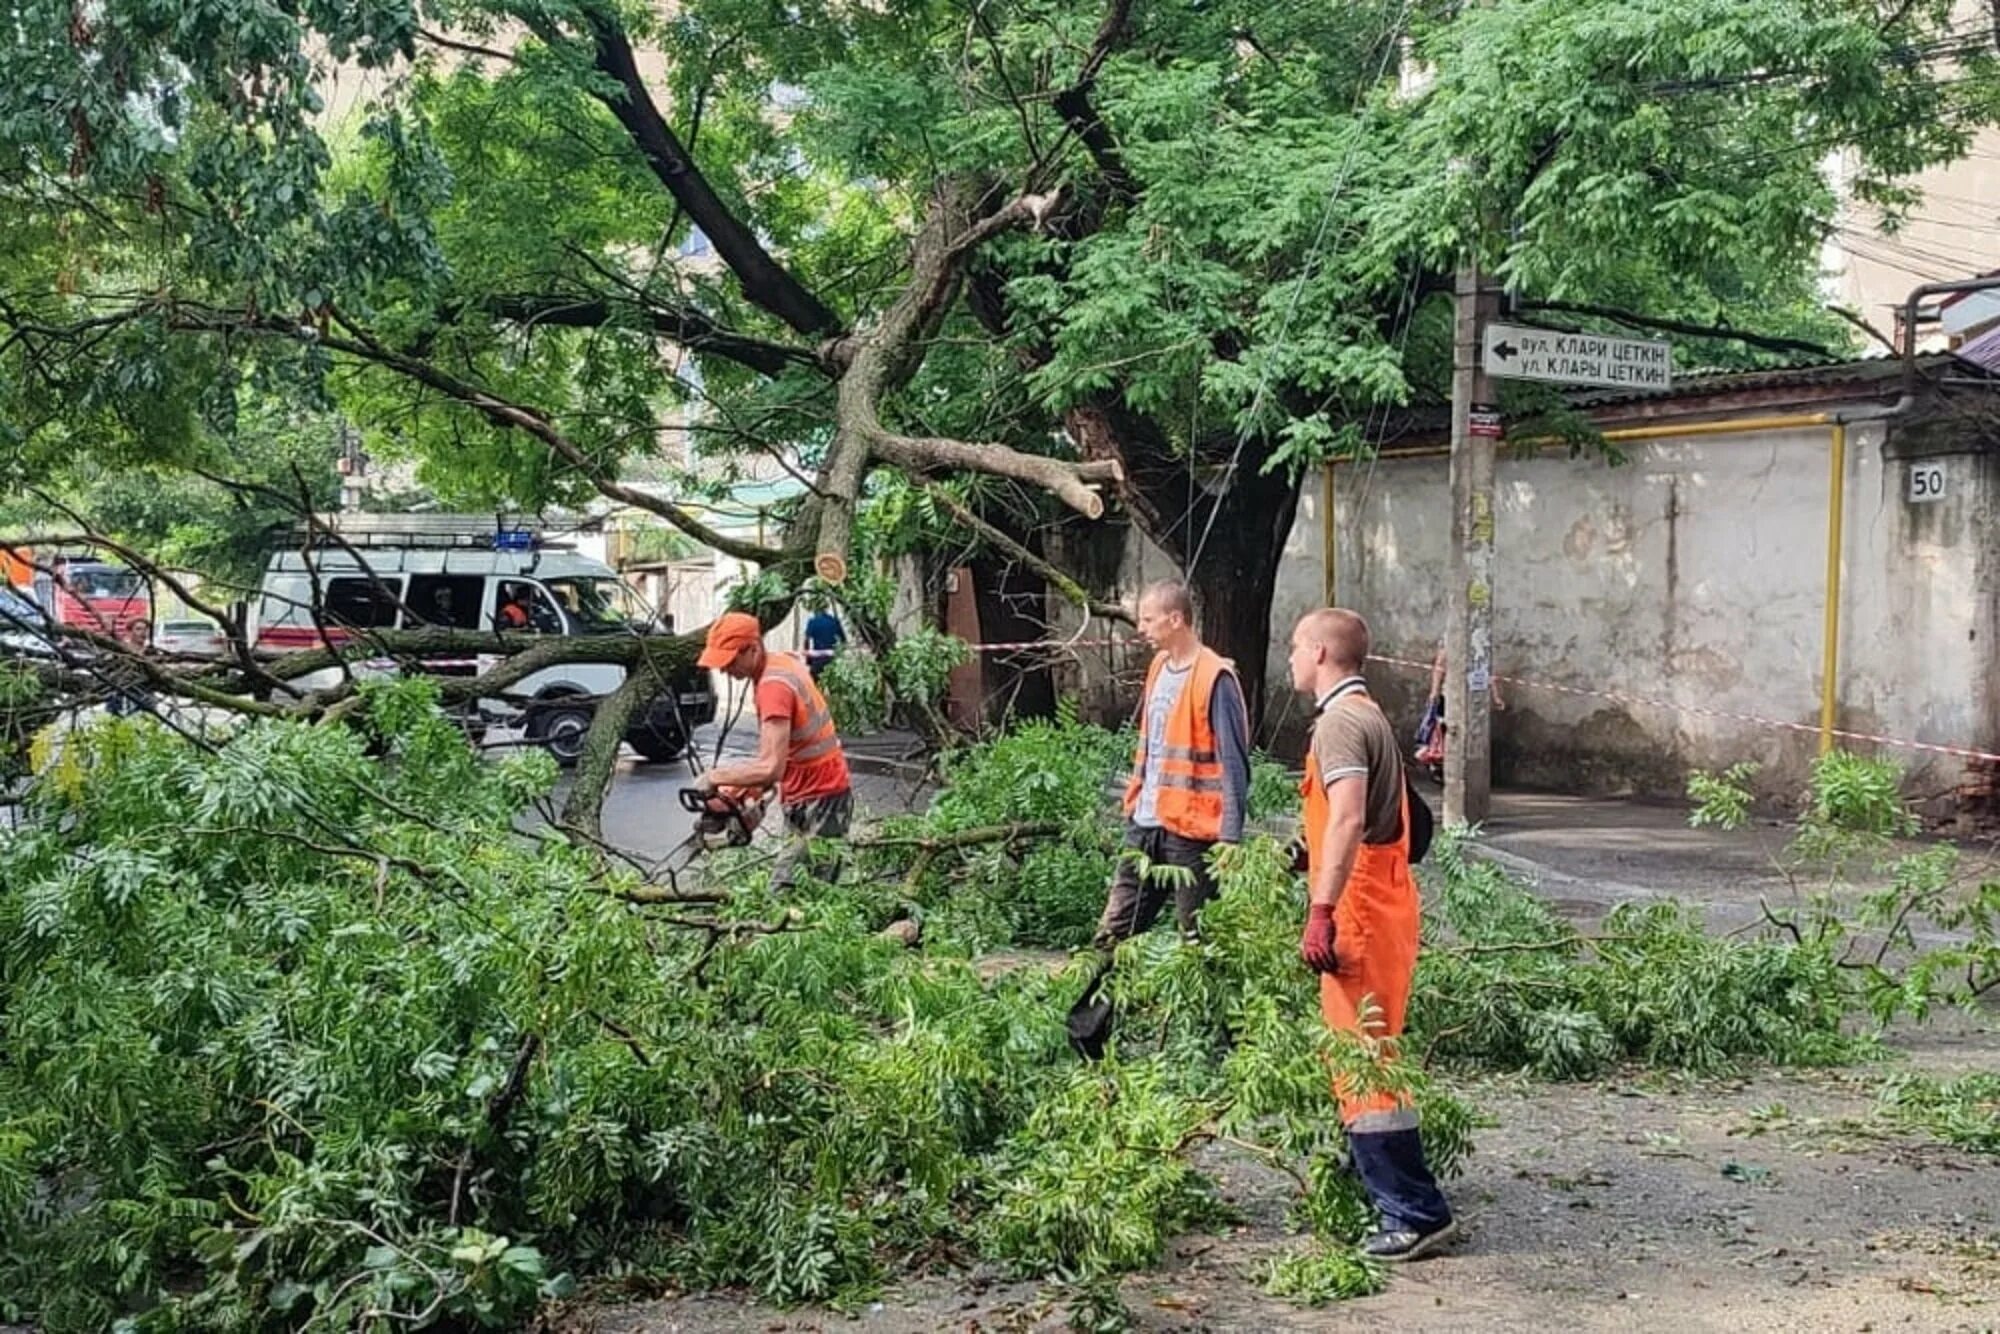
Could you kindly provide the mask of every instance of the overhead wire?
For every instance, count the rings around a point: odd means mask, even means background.
[[[1313,239],[1302,262],[1272,344],[1228,462],[1212,490],[1213,498],[1201,536],[1188,559],[1185,574],[1190,580],[1197,569],[1228,490],[1234,480],[1244,450],[1257,425],[1270,385],[1277,352],[1284,346],[1292,322],[1329,231],[1334,212],[1358,154],[1360,136],[1351,136],[1330,190]],[[1397,19],[1383,44],[1383,55],[1374,81],[1363,89],[1364,98],[1381,85],[1405,35],[1414,7],[1414,0],[1405,0]]]

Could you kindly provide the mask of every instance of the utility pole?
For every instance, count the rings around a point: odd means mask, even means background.
[[[1488,288],[1475,257],[1459,267],[1456,279],[1450,482],[1452,501],[1452,547],[1447,629],[1445,698],[1446,744],[1444,818],[1446,823],[1478,823],[1489,815],[1491,775],[1491,711],[1495,456],[1501,427],[1491,383],[1481,361],[1485,325],[1498,314],[1497,291]]]

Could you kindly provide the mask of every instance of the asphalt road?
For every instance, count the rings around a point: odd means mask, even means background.
[[[620,761],[603,810],[603,829],[606,842],[643,861],[656,861],[685,840],[692,832],[693,817],[679,806],[678,790],[691,781],[693,771],[686,759],[669,763],[644,762],[628,750]],[[920,810],[926,790],[911,778],[899,778],[876,772],[873,766],[853,765],[858,823],[874,815],[909,809],[913,801]],[[714,755],[714,728],[702,728],[696,735],[704,761]],[[725,758],[748,754],[748,743],[733,734],[724,748]],[[775,808],[765,834],[780,827]],[[560,802],[564,788],[558,786],[557,798]]]

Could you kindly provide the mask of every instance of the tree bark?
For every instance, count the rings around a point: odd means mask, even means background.
[[[1197,453],[1207,471],[1236,460],[1217,497],[1195,479],[1152,420],[1108,399],[1069,411],[1065,424],[1088,458],[1115,457],[1123,460],[1122,500],[1140,530],[1180,568],[1193,590],[1203,642],[1236,662],[1254,734],[1262,735],[1267,702],[1266,665],[1275,628],[1269,624],[1277,574],[1296,511],[1300,483],[1286,469],[1262,472],[1269,451],[1261,439],[1250,438],[1239,452],[1233,438],[1204,442]]]
[[[1286,474],[1238,479],[1214,524],[1200,558],[1189,575],[1204,641],[1224,656],[1235,660],[1254,734],[1267,740],[1267,705],[1276,693],[1291,688],[1288,680],[1266,681],[1271,644],[1289,634],[1291,627],[1271,624],[1277,574],[1296,512],[1300,486]]]
[[[965,261],[986,241],[1014,227],[1042,221],[1053,202],[1052,196],[1024,194],[985,214],[973,183],[953,178],[938,185],[911,248],[911,274],[903,290],[874,326],[843,340],[840,358],[845,360],[837,391],[835,435],[816,489],[820,501],[809,516],[817,530],[813,546],[815,571],[830,582],[843,582],[856,502],[869,466],[877,460],[913,471],[958,469],[1014,478],[1046,489],[1074,509],[1096,519],[1104,506],[1093,485],[1118,478],[1115,458],[1080,464],[1024,453],[1003,445],[906,436],[885,428],[880,417],[882,400],[904,386],[922,363],[922,341],[935,332],[961,288]]]

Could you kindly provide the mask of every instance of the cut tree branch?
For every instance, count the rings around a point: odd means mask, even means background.
[[[873,328],[843,340],[845,365],[837,389],[835,435],[819,480],[817,503],[810,508],[816,529],[814,567],[819,576],[837,584],[844,580],[856,498],[869,466],[877,460],[915,471],[958,469],[1014,478],[1044,488],[1090,518],[1101,517],[1104,503],[1091,484],[1117,480],[1120,471],[1114,459],[1079,464],[1023,453],[1002,445],[906,436],[886,429],[879,416],[882,401],[908,381],[922,361],[922,341],[935,331],[959,291],[965,260],[986,241],[1016,226],[1044,224],[1055,202],[1054,195],[1023,194],[989,213],[977,215],[977,187],[965,180],[947,180],[933,193],[924,221],[912,243],[911,272],[907,285]]]
[[[1095,598],[1082,585],[1016,539],[988,521],[942,488],[919,476],[915,481],[958,521],[989,543],[1038,575],[1063,598],[1095,616],[1137,626],[1133,614],[1125,607]]]

